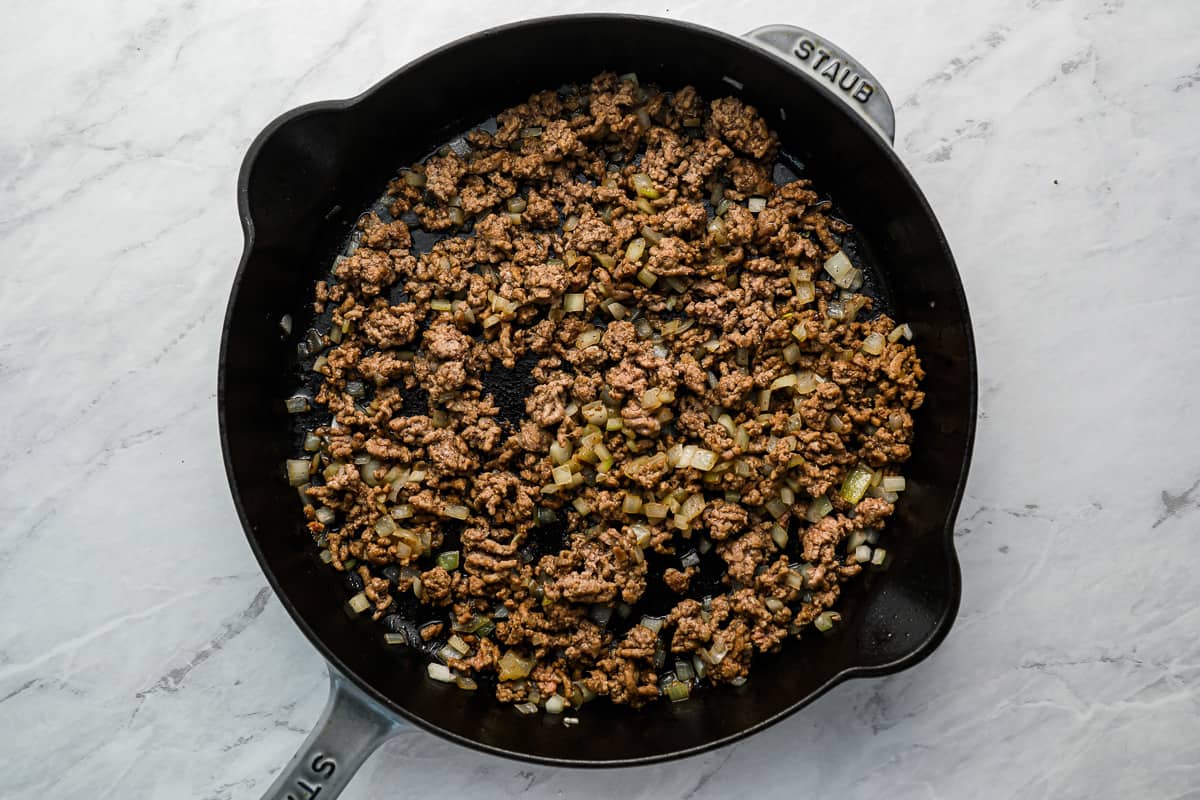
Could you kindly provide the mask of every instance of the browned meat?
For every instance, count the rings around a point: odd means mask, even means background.
[[[337,261],[312,296],[327,335],[310,364],[323,378],[312,402],[324,413],[302,457],[315,458],[304,521],[334,570],[352,572],[373,617],[392,615],[415,595],[422,605],[420,634],[459,676],[506,674],[494,691],[501,702],[543,702],[556,693],[574,707],[593,694],[637,706],[660,696],[660,674],[679,658],[700,663],[706,685],[744,680],[757,653],[774,651],[818,622],[863,565],[853,547],[875,540],[898,499],[883,484],[911,454],[923,369],[902,328],[882,314],[869,319],[870,299],[833,285],[823,267],[850,231],[806,179],[774,186],[777,139],[755,109],[732,97],[706,103],[691,86],[670,94],[607,73],[570,92],[545,91],[498,115],[495,132],[477,130],[389,183],[387,201],[359,219],[356,250]],[[643,597],[673,597],[665,620],[643,618]],[[413,247],[417,223],[425,234],[445,232],[432,246]],[[460,659],[446,656],[445,642],[469,649]],[[709,574],[723,568],[724,588],[715,592]],[[506,390],[528,382],[524,397]]]

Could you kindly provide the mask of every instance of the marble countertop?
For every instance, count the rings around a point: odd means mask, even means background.
[[[1200,484],[1200,318],[1192,304],[1200,293],[1200,147],[1200,3],[1170,0],[1148,6],[1116,0],[998,0],[834,3],[742,2],[526,3],[524,16],[592,10],[638,11],[694,21],[736,33],[775,21],[806,25],[846,47],[880,76],[897,105],[897,147],[936,209],[962,269],[978,335],[982,402],[975,460],[957,531],[965,595],[951,636],[925,663],[893,677],[847,683],[768,732],[709,754],[652,768],[589,772],[537,767],[479,754],[416,731],[400,735],[370,760],[345,797],[705,798],[818,796],[848,798],[1200,797]],[[518,17],[517,5],[469,1],[404,11],[401,4],[133,0],[92,3],[8,3],[0,33],[0,254],[0,417],[5,419],[0,485],[0,796],[19,798],[257,798],[308,731],[325,701],[325,667],[274,598],[248,549],[229,500],[215,430],[216,353],[228,288],[242,245],[233,195],[236,172],[249,141],[276,114],[307,101],[352,95],[435,44]]]

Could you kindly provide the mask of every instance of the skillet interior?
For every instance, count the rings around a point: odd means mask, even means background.
[[[839,677],[893,671],[921,659],[945,636],[957,609],[960,586],[951,530],[970,454],[975,410],[975,368],[969,321],[957,272],[939,229],[912,179],[881,140],[806,77],[742,40],[692,26],[644,17],[588,16],[532,21],[476,35],[425,57],[353,100],[299,108],[272,124],[249,150],[239,181],[239,201],[248,243],[229,306],[222,350],[218,399],[226,464],[239,512],[259,561],[297,622],[324,655],[396,711],[443,735],[505,756],[576,765],[620,764],[679,756],[744,735],[807,703]],[[302,332],[313,280],[327,271],[359,213],[368,207],[397,167],[417,159],[455,134],[540,89],[586,79],[604,69],[632,72],[669,90],[691,82],[709,99],[734,92],[759,108],[784,143],[855,225],[876,280],[887,289],[895,316],[912,324],[926,371],[927,403],[918,414],[914,457],[904,469],[910,485],[890,526],[892,569],[848,586],[840,609],[848,621],[834,638],[807,637],[774,657],[758,658],[746,686],[703,692],[690,702],[635,711],[602,703],[591,703],[571,729],[552,716],[521,716],[482,693],[467,693],[425,679],[423,658],[382,651],[379,628],[365,619],[348,620],[341,608],[346,595],[337,577],[318,561],[301,526],[295,494],[281,478],[281,464],[293,451],[292,422],[281,401],[296,388],[294,338],[282,339],[277,320],[290,312]],[[721,79],[727,76],[744,85],[741,91]],[[661,53],[687,54],[664,63]]]

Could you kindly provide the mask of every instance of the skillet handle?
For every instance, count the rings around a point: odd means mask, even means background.
[[[342,792],[358,769],[378,747],[408,726],[395,718],[338,672],[329,666],[330,692],[325,709],[307,739],[264,795],[265,800],[332,800]]]
[[[767,25],[750,31],[744,37],[782,58],[808,74],[829,92],[837,97],[872,126],[890,144],[894,143],[895,117],[893,106],[886,92],[875,77],[858,61],[828,40],[803,28],[787,25]]]

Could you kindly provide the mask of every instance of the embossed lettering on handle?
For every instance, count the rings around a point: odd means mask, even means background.
[[[894,141],[895,122],[894,111],[889,97],[876,78],[860,63],[846,52],[821,36],[799,27],[783,25],[769,25],[751,31],[746,37],[793,64],[807,73],[864,119],[890,143]]]
[[[308,768],[311,775],[294,775],[292,779],[294,784],[294,790],[285,795],[286,800],[312,800],[320,795],[326,784],[322,782],[334,777],[337,767],[334,759],[322,753],[316,753],[309,763]]]
[[[332,800],[339,795],[357,770],[378,747],[406,726],[330,667],[330,697],[325,709],[310,735],[264,796],[264,800]]]

